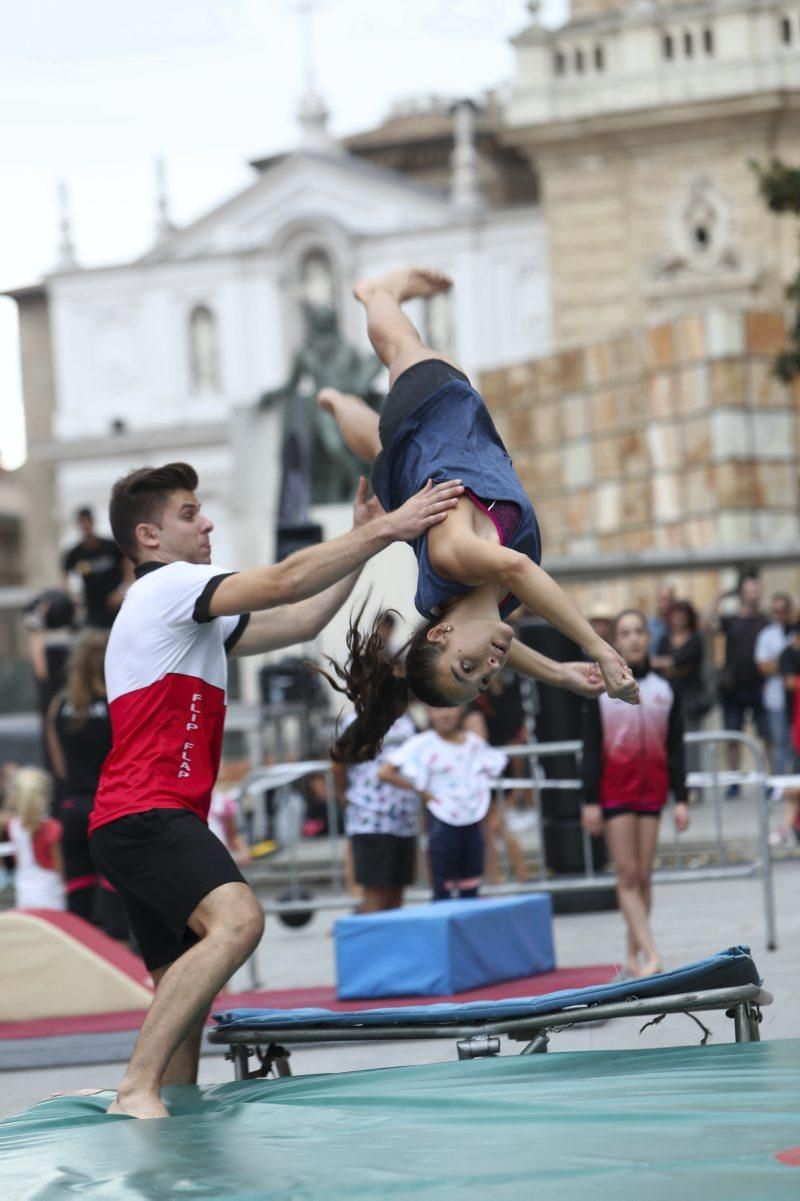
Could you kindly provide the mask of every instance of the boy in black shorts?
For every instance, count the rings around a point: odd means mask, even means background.
[[[463,489],[457,481],[426,487],[395,512],[386,514],[361,481],[354,506],[354,530],[325,544],[303,549],[277,565],[239,573],[224,572],[210,565],[212,522],[201,512],[195,471],[188,464],[176,463],[133,471],[114,485],[110,507],[111,528],[118,546],[134,563],[136,576],[111,633],[105,669],[114,745],[104,765],[90,823],[91,848],[98,867],[120,894],[157,989],[111,1111],[142,1119],[169,1116],[159,1094],[163,1083],[195,1083],[202,1030],[214,996],[259,943],[263,928],[262,909],[225,847],[208,829],[206,819],[221,756],[228,654],[254,654],[314,638],[348,597],[362,564],[393,541],[415,538],[446,517]]]

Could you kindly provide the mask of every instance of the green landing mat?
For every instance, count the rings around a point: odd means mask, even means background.
[[[777,1040],[754,1044],[600,1052],[566,1052],[220,1085],[206,1089],[175,1087],[165,1091],[171,1118],[140,1122],[104,1114],[112,1095],[54,1099],[0,1123],[0,1195],[4,1201],[212,1199],[218,1201],[403,1201],[408,1198],[444,1201],[763,1201],[800,1198],[800,1040]]]

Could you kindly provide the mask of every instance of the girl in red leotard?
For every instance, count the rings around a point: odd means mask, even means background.
[[[616,868],[618,901],[627,927],[627,972],[632,976],[645,976],[662,970],[650,925],[651,879],[660,815],[671,790],[675,798],[675,822],[678,832],[687,829],[689,818],[684,763],[682,714],[679,700],[668,681],[652,671],[648,657],[649,634],[646,617],[637,610],[625,610],[616,618],[613,640],[639,682],[640,706],[634,711],[606,695],[585,707],[582,766],[584,779],[583,825],[593,837],[603,831]]]

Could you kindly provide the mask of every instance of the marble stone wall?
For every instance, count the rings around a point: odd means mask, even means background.
[[[554,125],[551,143],[534,144],[549,243],[554,345],[562,348],[586,343],[646,323],[664,322],[712,303],[742,311],[780,306],[784,288],[796,270],[797,223],[793,217],[772,215],[759,197],[751,160],[764,164],[774,157],[793,162],[800,133],[800,111],[791,108],[779,121],[756,100],[752,111],[713,120],[700,105],[692,120],[656,127],[643,117],[618,136],[569,137]],[[706,187],[715,212],[713,236],[720,241],[714,256],[691,253],[691,194],[697,186]]]
[[[594,556],[715,548],[784,545],[800,539],[797,474],[800,469],[800,387],[788,388],[771,375],[772,360],[785,339],[784,318],[776,311],[734,312],[712,310],[482,375],[483,394],[541,520],[545,556],[589,560]],[[581,604],[600,594],[612,604],[650,604],[656,580],[645,571],[642,575],[569,586]],[[732,573],[694,570],[669,574],[679,591],[703,605],[732,580]],[[766,588],[787,587],[800,596],[800,574],[794,569],[774,568],[765,575]]]

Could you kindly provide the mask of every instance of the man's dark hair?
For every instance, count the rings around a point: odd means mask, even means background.
[[[77,510],[75,515],[77,520],[84,519],[94,521],[94,514],[92,509],[88,507],[82,507]]]
[[[184,462],[174,462],[159,468],[146,467],[133,470],[115,483],[112,489],[109,511],[110,524],[114,539],[122,552],[135,562],[139,559],[139,549],[135,534],[136,527],[143,522],[158,524],[170,495],[176,491],[183,490],[195,492],[198,484],[198,477],[194,468]]]

